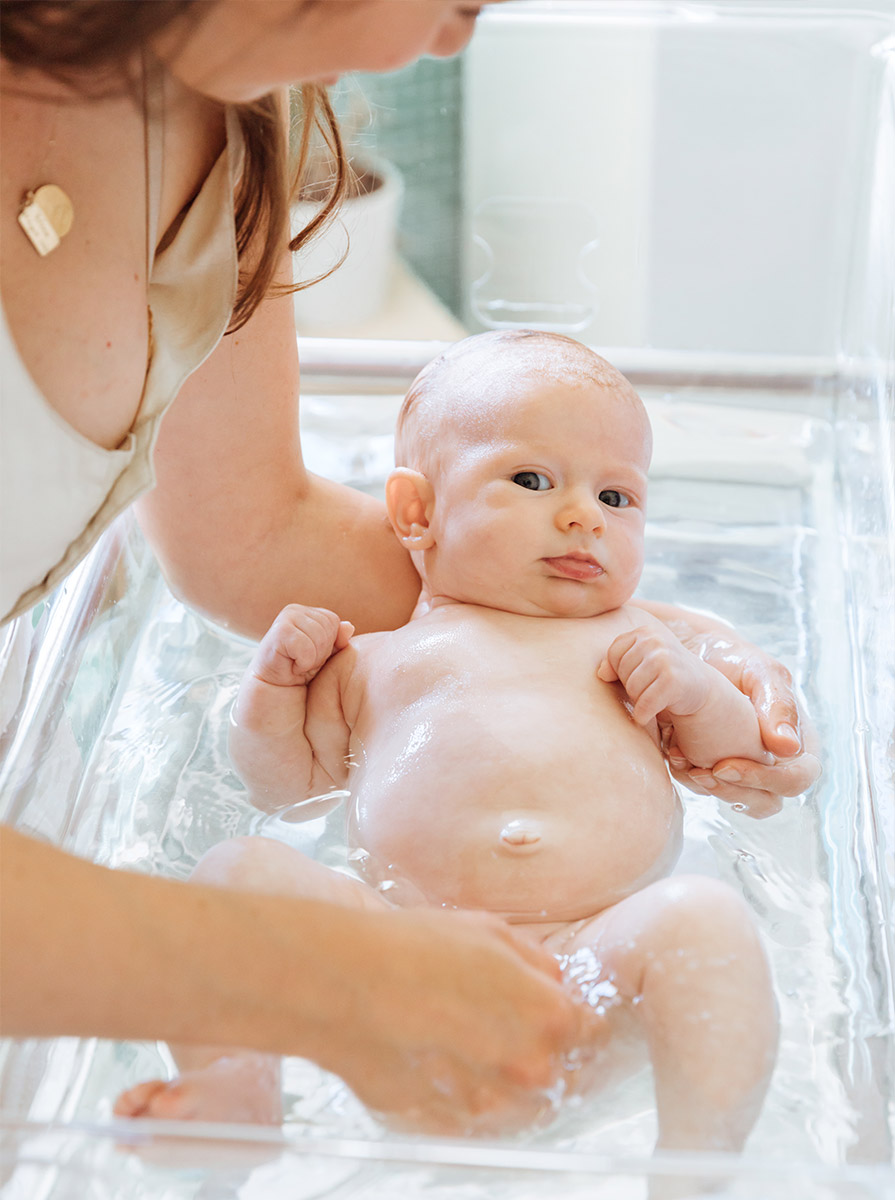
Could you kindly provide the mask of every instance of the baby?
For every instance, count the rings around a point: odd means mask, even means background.
[[[681,848],[681,809],[662,750],[674,743],[692,764],[709,767],[728,755],[766,761],[752,705],[723,675],[686,650],[661,622],[630,603],[641,573],[651,431],[643,405],[626,379],[598,355],[563,335],[516,331],[477,335],[460,342],[426,368],[410,388],[397,423],[396,462],[385,491],[390,521],[421,575],[424,600],[406,627],[359,637],[332,612],[292,604],[280,614],[259,647],[234,707],[230,751],[256,805],[270,812],[337,789],[350,788],[349,838],[360,880],[317,864],[285,844],[262,838],[235,839],[212,850],[196,871],[206,883],[316,896],[349,905],[423,904],[490,910],[557,955],[570,982],[599,1015],[597,1037],[564,1065],[564,1093],[583,1094],[606,1085],[648,1055],[655,1076],[660,1148],[741,1149],[760,1108],[775,1056],[777,1021],[768,968],[746,908],[730,889],[705,877],[668,877]],[[139,1085],[118,1100],[119,1114],[262,1121],[278,1119],[278,1077],[269,1060],[256,1053],[191,1049],[180,1081]]]

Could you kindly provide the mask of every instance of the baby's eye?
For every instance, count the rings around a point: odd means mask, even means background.
[[[516,472],[512,477],[512,481],[519,486],[531,490],[549,490],[553,486],[549,478],[542,473],[531,471]]]
[[[607,489],[600,492],[599,499],[602,503],[608,506],[620,508],[628,506],[630,502],[628,497],[616,490]]]

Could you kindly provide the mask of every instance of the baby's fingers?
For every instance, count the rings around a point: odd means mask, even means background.
[[[637,643],[638,637],[637,631],[629,631],[616,637],[609,646],[600,669],[600,677],[610,682],[614,679],[624,679],[622,664],[627,655],[627,669],[631,670],[640,658],[639,654],[631,658],[630,653]],[[612,674],[612,678],[608,679],[603,673],[604,665]]]
[[[331,655],[337,638],[341,631],[341,624],[337,615],[329,610],[293,604],[285,607],[280,613],[260,644],[253,663],[253,673],[262,681],[281,686],[286,686],[306,683]]]
[[[327,609],[294,606],[295,610],[284,623],[284,640],[286,644],[298,648],[309,643],[315,647],[318,652],[325,648],[329,650],[334,642],[340,625],[339,616]]]
[[[605,682],[610,683],[618,681],[618,675],[608,658],[604,658],[599,665],[597,671],[597,675],[599,679]]]
[[[347,646],[351,638],[354,634],[355,628],[351,622],[343,620],[339,622],[338,630],[335,639],[334,650],[340,650]]]
[[[668,707],[673,698],[666,682],[659,676],[646,686],[638,695],[633,705],[632,714],[636,722],[641,725],[645,725]]]

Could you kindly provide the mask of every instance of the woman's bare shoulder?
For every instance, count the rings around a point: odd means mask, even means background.
[[[0,204],[3,226],[0,241],[0,288],[7,320],[24,363],[48,402],[80,433],[108,449],[118,445],[132,424],[142,393],[148,346],[146,295],[147,233],[147,161],[143,107],[130,92],[89,99],[37,75],[15,72],[0,62]],[[159,204],[159,235],[195,193],[223,143],[223,115],[219,108],[188,94],[169,95],[165,95],[163,184]],[[25,193],[45,183],[55,183],[69,195],[75,215],[71,230],[51,253],[41,258],[18,225],[17,216]]]

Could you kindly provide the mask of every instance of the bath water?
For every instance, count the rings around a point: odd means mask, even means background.
[[[874,594],[873,565],[882,551],[883,525],[863,519],[855,497],[876,506],[872,421],[852,412],[843,424],[841,404],[830,393],[643,388],[657,443],[651,475],[646,561],[640,595],[718,614],[790,667],[820,734],[825,775],[810,794],[784,801],[781,813],[758,822],[714,798],[684,793],[685,846],[677,871],[695,871],[725,880],[746,896],[771,959],[783,1026],[779,1059],[766,1104],[746,1150],[751,1158],[831,1164],[890,1162],[893,1044],[890,967],[881,922],[881,870],[872,827],[882,812],[885,763],[864,761],[861,738],[891,694],[891,677],[868,675],[860,644],[885,599]],[[19,781],[11,814],[21,829],[38,831],[108,865],[185,879],[208,847],[235,834],[262,833],[288,841],[339,870],[352,871],[344,840],[344,805],[309,821],[260,815],[250,807],[226,754],[229,708],[252,649],[181,606],[167,591],[136,528],[129,527],[107,590],[107,600],[82,637],[80,664],[38,768]],[[6,1047],[2,1105],[34,1120],[90,1121],[107,1116],[119,1089],[172,1068],[164,1047],[65,1040]],[[310,468],[377,494],[391,465],[391,429],[399,397],[310,396],[305,403],[303,443]],[[525,1145],[633,1156],[649,1155],[655,1135],[651,1078],[645,1071],[617,1091],[565,1109],[552,1126],[524,1139]],[[298,1059],[285,1069],[287,1121],[292,1131],[364,1138],[388,1137],[339,1080]],[[339,1195],[344,1173],[320,1181],[304,1195]],[[440,1195],[432,1169],[417,1181],[427,1196]],[[379,1195],[360,1187],[354,1174],[351,1195]],[[412,1172],[401,1192],[415,1196]],[[57,797],[57,811],[46,812],[49,793]]]

